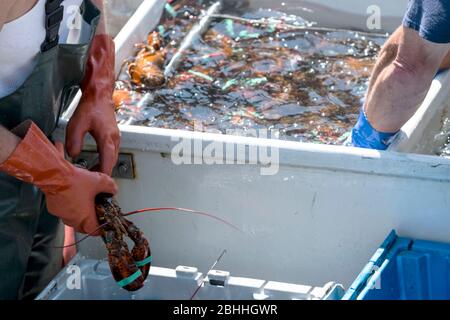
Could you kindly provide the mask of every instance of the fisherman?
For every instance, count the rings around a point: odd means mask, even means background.
[[[95,216],[94,197],[100,193],[116,194],[117,185],[109,176],[117,159],[120,137],[115,118],[112,96],[114,84],[114,43],[106,31],[104,21],[100,16],[104,0],[1,0],[0,5],[0,200],[0,299],[25,299],[35,297],[49,282],[62,267],[62,250],[55,247],[62,247],[64,236],[61,221],[79,232],[88,233],[93,232],[99,227]],[[64,158],[64,151],[61,143],[53,144],[51,138],[61,113],[66,109],[78,87],[82,90],[83,96],[67,127],[66,138],[66,149],[69,156],[75,157],[80,153],[85,135],[89,132],[96,140],[100,157],[100,174],[75,167]]]
[[[382,48],[371,76],[368,90],[358,120],[349,137],[347,144],[352,146],[382,150],[386,150],[403,125],[412,117],[424,99],[434,77],[439,70],[450,68],[450,0],[410,0],[402,24],[391,36]]]

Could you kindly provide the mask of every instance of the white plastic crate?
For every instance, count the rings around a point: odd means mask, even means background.
[[[108,263],[103,260],[97,260],[85,259],[78,256],[68,265],[64,268],[37,298],[37,300],[189,300],[199,285],[203,283],[202,287],[195,296],[194,300],[292,300],[337,300],[343,296],[344,290],[341,285],[331,282],[322,287],[315,287],[231,276],[229,272],[217,270],[210,271],[205,279],[203,274],[193,267],[180,266],[174,269],[151,267],[149,276],[143,288],[135,292],[129,292],[119,287],[112,278]],[[75,278],[79,270],[79,287],[77,287]]]

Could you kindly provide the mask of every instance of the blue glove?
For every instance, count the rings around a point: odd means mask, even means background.
[[[372,149],[381,150],[386,150],[389,146],[397,132],[392,133],[380,132],[374,129],[369,122],[362,108],[357,122],[353,129],[352,128],[351,134],[348,140],[345,144],[349,146]]]

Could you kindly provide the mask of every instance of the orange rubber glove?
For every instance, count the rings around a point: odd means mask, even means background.
[[[120,134],[115,115],[115,107],[112,99],[115,83],[115,76],[114,72],[115,60],[115,47],[114,42],[111,37],[105,34],[94,36],[86,67],[85,76],[81,88],[83,95],[79,104],[74,114],[69,122],[66,135],[66,146],[69,157],[76,158],[80,153],[82,148],[85,135],[89,132],[96,141],[99,154],[100,164],[100,171],[110,176],[117,161],[120,142]]]
[[[0,165],[0,170],[25,182],[36,185],[46,196],[47,208],[50,213],[61,218],[65,224],[74,227],[76,231],[84,233],[91,233],[99,227],[95,210],[95,198],[97,194],[102,193],[116,194],[118,189],[114,181],[105,174],[90,171],[76,167],[64,158],[63,144],[58,143],[56,147],[52,144],[37,126],[32,121],[26,121],[11,131],[23,139],[5,162]]]

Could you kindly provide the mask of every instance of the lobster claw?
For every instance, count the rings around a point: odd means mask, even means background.
[[[123,218],[125,223],[129,238],[134,242],[134,246],[131,252],[133,258],[137,267],[141,270],[144,280],[148,277],[149,271],[151,266],[152,258],[151,252],[148,240],[144,237],[142,231],[138,228],[131,222]]]
[[[152,259],[149,243],[142,233],[132,222],[125,219],[122,215],[121,209],[111,195],[105,194],[99,194],[95,200],[97,217],[100,225],[102,225],[101,234],[108,252],[108,260],[112,274],[118,285],[129,291],[135,291],[143,287],[145,281],[149,273]],[[124,240],[124,236],[128,236],[134,243],[134,248],[130,251],[127,244]]]

